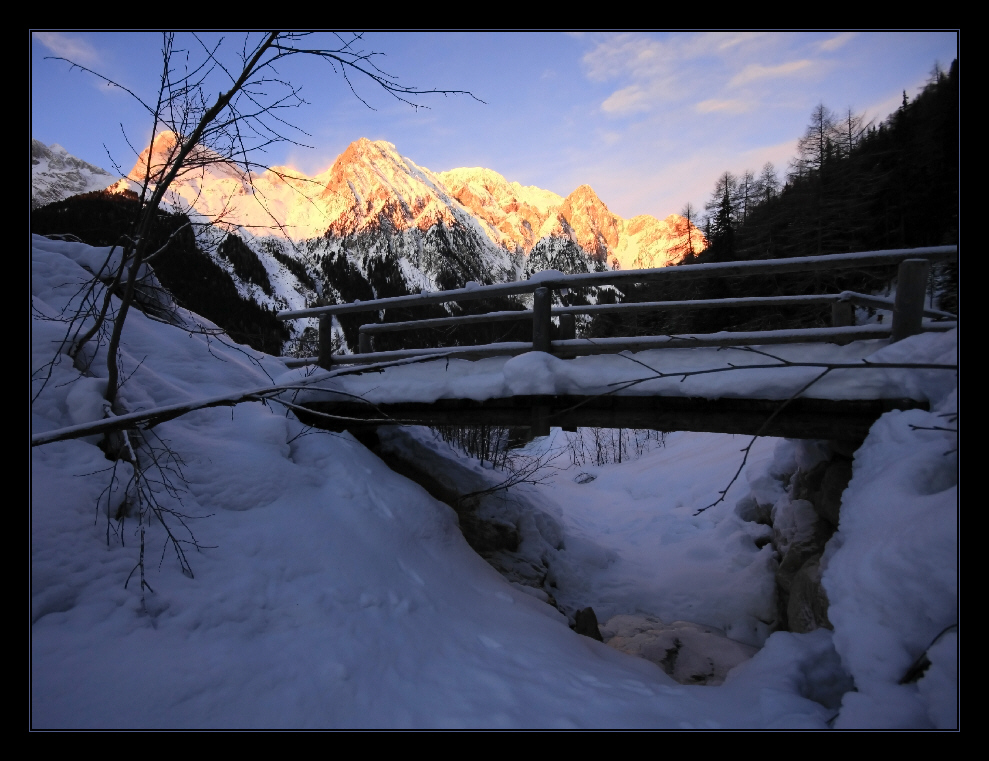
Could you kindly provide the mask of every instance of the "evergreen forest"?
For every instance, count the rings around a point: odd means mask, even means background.
[[[720,175],[702,216],[688,203],[680,213],[703,229],[711,245],[700,252],[686,225],[678,253],[684,266],[701,263],[808,256],[958,243],[959,72],[957,59],[946,73],[935,65],[927,86],[911,101],[904,91],[901,107],[879,124],[870,124],[849,109],[839,114],[822,104],[816,107],[783,179],[772,164],[736,176],[729,172]],[[836,292],[843,290],[874,291],[889,287],[893,274],[887,267],[868,271],[800,274],[692,281],[674,286],[655,284],[626,289],[617,300],[632,302]],[[709,332],[721,330],[766,330],[787,327],[815,327],[829,325],[829,311],[818,307],[771,309],[764,308],[695,310],[623,317],[604,316],[591,323],[591,336]],[[957,265],[937,265],[933,277],[936,307],[953,312],[957,310]]]

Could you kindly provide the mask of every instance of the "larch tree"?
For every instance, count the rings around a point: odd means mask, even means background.
[[[759,198],[761,203],[767,203],[777,196],[780,191],[780,184],[775,167],[772,162],[766,162],[761,170],[760,175],[757,181],[757,187]]]
[[[793,168],[797,176],[803,177],[815,171],[823,173],[838,134],[836,127],[837,119],[836,115],[822,103],[815,107],[812,113],[810,122],[803,136],[798,140],[797,147],[798,155],[793,161]]]

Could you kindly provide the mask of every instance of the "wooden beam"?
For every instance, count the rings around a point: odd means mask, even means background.
[[[532,316],[532,350],[546,352],[551,350],[551,331],[550,313],[552,301],[552,296],[549,288],[537,288],[534,292],[534,298]]]
[[[566,357],[671,348],[721,347],[748,345],[773,345],[799,343],[829,342],[844,345],[853,340],[881,339],[890,337],[891,327],[881,325],[866,325],[840,329],[826,328],[804,330],[802,335],[794,335],[800,331],[771,331],[763,333],[729,333],[676,336],[650,336],[623,338],[583,339],[550,342],[554,355]],[[497,356],[514,356],[533,350],[529,342],[515,342],[467,346],[382,352],[371,355],[333,354],[333,365],[360,365],[420,357],[441,359],[452,358],[475,360]],[[925,332],[945,332],[957,327],[957,321],[924,322],[922,327]],[[284,359],[287,368],[295,368],[317,364],[317,357]]]
[[[483,314],[441,318],[435,318],[386,323],[371,323],[360,326],[360,332],[374,335],[382,333],[411,330],[452,327],[457,325],[486,324],[498,322],[532,320],[532,310],[519,310],[517,311],[507,311],[491,312]]]
[[[847,298],[856,305],[880,309],[893,312],[895,306],[895,301],[891,299],[868,295],[850,291],[845,291],[840,294],[841,299]],[[925,308],[923,311],[923,316],[931,318],[957,320],[957,315],[946,311],[930,309]]]
[[[868,325],[859,327],[799,329],[780,331],[729,332],[688,335],[624,337],[595,339],[577,339],[550,342],[550,349],[554,355],[566,357],[672,348],[720,347],[748,345],[769,345],[860,340],[889,338],[891,328],[887,325]],[[401,350],[367,354],[333,355],[334,365],[371,363],[417,357],[457,358],[473,360],[496,356],[513,356],[532,351],[534,346],[527,342],[508,342],[492,344]],[[936,325],[926,326],[936,330]]]
[[[332,315],[320,315],[318,321],[318,358],[317,363],[322,369],[330,370],[332,366]]]
[[[500,297],[534,292],[536,288],[573,289],[593,286],[688,280],[715,277],[726,277],[818,271],[845,268],[890,265],[909,258],[923,258],[931,260],[949,259],[957,255],[957,246],[938,246],[912,249],[900,249],[843,254],[670,267],[598,273],[587,273],[549,278],[537,277],[532,280],[380,299],[369,301],[279,312],[276,316],[280,321],[329,314],[360,313],[396,307],[407,307]]]
[[[842,298],[844,294],[826,294],[770,297],[743,297],[728,299],[708,299],[592,305],[551,308],[551,316],[557,317],[666,310],[685,310],[703,308],[730,308],[741,307],[823,305],[830,304]],[[371,334],[428,328],[443,328],[461,325],[532,319],[532,310],[490,312],[485,314],[384,323],[369,323],[361,326],[359,331]],[[894,305],[889,301],[886,307],[891,310]],[[928,316],[939,316],[933,313]]]

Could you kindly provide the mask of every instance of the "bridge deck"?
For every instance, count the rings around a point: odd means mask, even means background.
[[[312,411],[344,419],[307,416],[307,422],[325,428],[359,430],[390,422],[432,425],[496,425],[531,429],[539,436],[550,427],[610,427],[700,431],[808,438],[861,439],[881,413],[894,409],[928,408],[928,399],[918,392],[917,373],[934,373],[952,386],[956,375],[943,369],[909,369],[865,365],[945,361],[934,348],[946,343],[933,335],[920,335],[893,345],[884,340],[857,341],[849,345],[817,344],[725,349],[705,348],[652,350],[635,354],[590,356],[567,360],[538,351],[510,358],[494,357],[473,361],[449,358],[385,368],[372,368],[330,378],[301,393],[297,401]]]

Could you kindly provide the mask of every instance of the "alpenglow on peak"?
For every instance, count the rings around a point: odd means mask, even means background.
[[[477,167],[434,172],[401,155],[391,142],[361,138],[350,144],[326,170],[311,177],[291,167],[275,167],[256,173],[222,160],[206,148],[201,148],[204,167],[183,173],[173,184],[168,199],[173,207],[189,209],[211,218],[220,218],[227,228],[249,230],[253,236],[289,237],[297,241],[323,237],[341,238],[373,231],[399,234],[407,230],[460,230],[477,244],[525,257],[535,250],[555,250],[572,243],[599,266],[625,269],[666,266],[680,262],[689,246],[697,253],[708,245],[701,231],[676,214],[661,220],[646,214],[626,220],[613,213],[588,184],[581,185],[565,197],[551,191],[510,181],[492,169]],[[138,159],[128,176],[131,182],[142,180],[147,163],[158,167],[174,147],[176,136],[162,131]],[[40,145],[36,153],[53,156],[52,150]],[[102,187],[110,186],[114,178],[105,174]],[[44,161],[53,168],[66,159]],[[114,187],[119,191],[129,184],[121,180]]]

